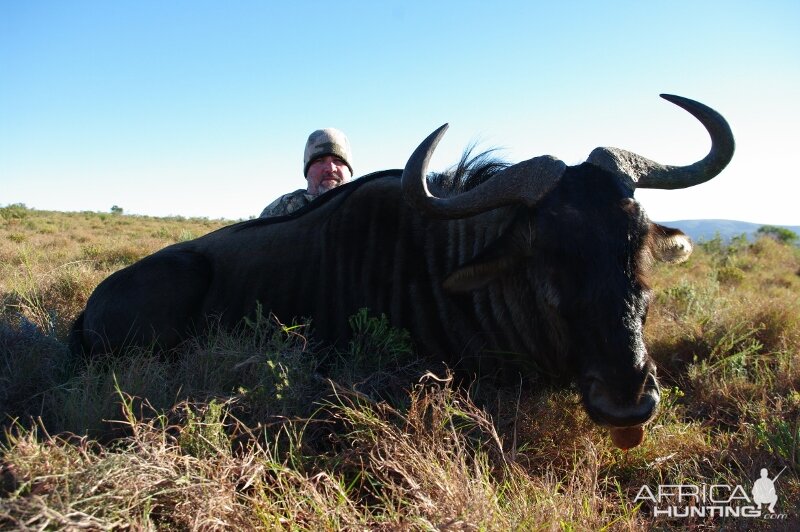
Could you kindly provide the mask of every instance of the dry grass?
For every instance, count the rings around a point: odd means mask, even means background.
[[[87,212],[69,213],[30,210],[17,206],[0,207],[0,292],[4,313],[19,312],[43,330],[53,328],[62,335],[82,308],[94,287],[112,272],[176,241],[191,239],[231,223],[221,220],[146,217]]]
[[[503,530],[796,529],[800,524],[800,278],[799,250],[764,237],[756,242],[705,242],[686,265],[656,268],[651,281],[657,293],[645,331],[664,386],[662,407],[642,445],[626,453],[614,448],[604,430],[589,422],[574,391],[482,387],[469,393],[442,376],[426,375],[426,362],[413,356],[406,335],[364,312],[351,319],[356,340],[343,352],[322,351],[310,341],[304,324],[281,324],[268,316],[191,342],[169,359],[132,351],[124,362],[85,365],[71,359],[64,345],[64,333],[95,285],[109,273],[165,245],[213,230],[226,222],[135,217],[89,213],[51,213],[0,208],[0,403],[6,433],[0,455],[0,529],[240,529]],[[724,483],[750,488],[761,467],[780,472],[778,509],[788,517],[775,521],[729,518],[653,519],[649,503],[633,503],[641,485]]]

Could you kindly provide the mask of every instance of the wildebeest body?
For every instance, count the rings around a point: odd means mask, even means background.
[[[348,340],[348,318],[362,308],[387,315],[394,325],[408,329],[420,352],[457,364],[464,358],[527,363],[557,379],[577,381],[588,414],[596,421],[618,427],[634,426],[651,419],[659,399],[654,363],[647,354],[642,332],[651,293],[644,280],[648,264],[655,259],[684,261],[692,249],[685,235],[650,222],[632,195],[637,187],[678,188],[697,184],[716,176],[733,156],[733,136],[721,115],[699,103],[673,96],[666,98],[689,111],[705,125],[712,137],[712,150],[706,158],[688,167],[665,167],[624,150],[597,148],[586,163],[571,167],[551,157],[538,157],[504,169],[494,163],[465,168],[463,187],[440,186],[430,195],[425,179],[427,162],[445,128],[440,128],[419,146],[403,171],[383,172],[337,188],[290,216],[238,223],[189,242],[175,244],[109,277],[96,288],[74,330],[74,344],[91,354],[117,352],[127,345],[173,347],[191,334],[201,332],[210,316],[231,327],[254,312],[258,304],[285,322],[297,318],[311,318],[316,339],[333,344]]]
[[[628,272],[640,269],[633,263],[620,270],[616,261],[637,259],[649,230],[646,221],[626,213],[617,205],[627,194],[616,178],[588,165],[572,169],[535,212],[521,207],[504,207],[465,219],[440,221],[420,216],[403,201],[396,171],[338,188],[326,202],[297,215],[276,220],[260,219],[236,224],[197,239],[170,246],[107,278],[91,297],[83,325],[90,332],[88,350],[98,352],[128,344],[173,347],[191,331],[202,330],[207,317],[219,317],[224,325],[233,326],[245,316],[252,316],[258,302],[280,319],[311,318],[316,338],[330,344],[348,340],[348,318],[362,307],[389,316],[393,324],[412,331],[420,351],[447,359],[451,363],[488,351],[534,361],[538,366],[566,365],[565,339],[584,336],[570,329],[560,313],[573,312],[580,328],[591,329],[598,320],[610,329],[609,317],[591,315],[608,304],[599,304],[602,294],[592,295],[616,274],[626,284]],[[535,241],[526,263],[515,265],[508,273],[478,290],[451,294],[442,287],[447,276],[501,238]],[[556,291],[564,301],[584,302],[585,309],[569,309],[563,302],[559,314],[547,297]],[[614,320],[621,320],[626,308],[614,310]]]
[[[376,313],[386,313],[395,325],[414,330],[417,343],[430,354],[463,353],[465,336],[481,330],[480,320],[466,302],[444,296],[441,284],[447,273],[456,269],[459,263],[494,238],[502,227],[504,211],[477,216],[485,221],[475,224],[452,221],[427,220],[416,215],[401,198],[398,171],[342,187],[333,192],[324,205],[280,220],[260,219],[236,224],[197,239],[172,245],[108,277],[90,298],[83,324],[89,351],[101,352],[127,345],[148,345],[156,341],[161,348],[171,348],[194,328],[202,329],[206,317],[220,317],[224,325],[232,326],[253,313],[257,302],[281,319],[312,318],[315,337],[330,344],[346,340],[349,330],[346,318],[365,307]],[[461,245],[448,241],[455,238]]]

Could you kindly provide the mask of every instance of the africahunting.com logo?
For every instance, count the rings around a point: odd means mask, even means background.
[[[760,478],[755,480],[749,492],[742,485],[716,484],[673,484],[659,485],[654,489],[647,485],[641,487],[633,502],[651,502],[654,517],[684,518],[689,517],[735,517],[769,519],[787,519],[787,513],[776,513],[775,507],[778,500],[776,482],[785,469],[781,470],[774,478],[769,478],[769,471],[765,468],[760,471]]]

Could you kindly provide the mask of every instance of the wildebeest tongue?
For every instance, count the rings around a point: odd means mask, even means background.
[[[620,449],[627,450],[635,447],[642,443],[644,436],[644,430],[643,426],[639,425],[640,426],[619,428],[615,427],[610,429],[611,438],[614,445]]]

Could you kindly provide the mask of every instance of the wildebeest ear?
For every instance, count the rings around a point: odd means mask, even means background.
[[[686,261],[693,251],[693,245],[690,238],[678,229],[666,227],[655,223],[651,223],[650,231],[649,246],[653,257],[659,260],[670,263],[680,263]]]
[[[512,245],[511,238],[505,234],[473,258],[460,266],[454,272],[450,273],[443,283],[443,289],[452,292],[465,292],[480,288],[495,279],[502,276],[522,263],[523,259],[522,255],[516,247]]]

